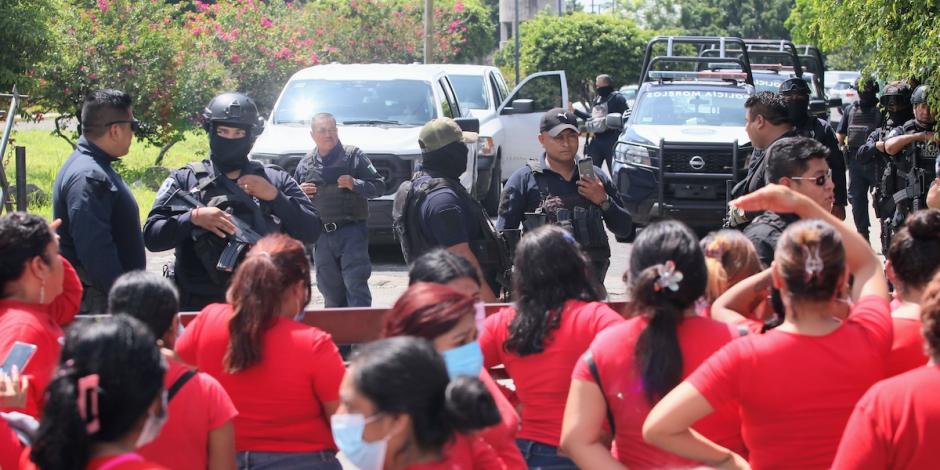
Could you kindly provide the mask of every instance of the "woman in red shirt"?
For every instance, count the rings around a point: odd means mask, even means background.
[[[78,311],[82,295],[82,287],[75,270],[59,253],[58,239],[54,232],[60,221],[49,225],[39,216],[18,212],[0,217],[0,361],[8,354],[16,341],[31,344],[37,347],[22,373],[29,379],[25,409],[15,409],[0,407],[0,411],[21,411],[38,419],[42,408],[44,392],[59,359],[63,335],[62,326],[69,324]]]
[[[343,457],[361,470],[444,470],[499,469],[502,465],[485,442],[470,433],[500,422],[499,413],[488,391],[477,378],[463,376],[450,380],[445,362],[430,342],[422,338],[399,336],[363,345],[354,355],[340,389],[341,405],[332,419],[332,432]]]
[[[773,184],[735,201],[735,206],[748,211],[765,209],[780,213],[795,213],[803,220],[790,226],[779,239],[771,272],[773,285],[780,289],[786,315],[782,325],[761,335],[750,335],[727,344],[655,405],[644,424],[643,436],[649,443],[688,459],[720,468],[750,468],[740,455],[691,430],[694,423],[731,403],[740,407],[742,431],[753,468],[824,469],[831,465],[840,437],[854,404],[872,384],[884,377],[891,338],[887,286],[880,262],[864,238],[808,198],[783,186]],[[834,316],[851,272],[854,277],[851,297],[854,302],[850,315],[843,321]]]
[[[937,468],[938,459],[937,444],[940,440],[940,402],[937,398],[937,392],[940,388],[940,302],[940,277],[935,277],[926,289],[922,303],[923,336],[931,358],[930,363],[878,383],[871,388],[856,405],[843,434],[832,468],[836,470],[932,470]]]
[[[237,269],[227,293],[228,304],[209,304],[189,325],[174,346],[181,359],[218,380],[231,398],[238,412],[234,420],[238,467],[242,469],[270,466],[321,469],[339,469],[328,420],[338,405],[339,384],[345,372],[341,357],[329,334],[292,319],[308,303],[310,292],[310,268],[301,243],[288,236],[279,234],[265,237],[254,246]]]
[[[72,327],[61,352],[61,361],[54,380],[49,384],[42,418],[28,459],[21,459],[21,468],[49,470],[95,470],[105,468],[113,470],[164,470],[162,466],[148,462],[135,451],[157,437],[167,416],[166,394],[163,385],[165,365],[152,336],[142,323],[124,314]]]
[[[557,454],[565,404],[571,381],[571,373],[577,361],[600,331],[624,321],[620,315],[601,301],[601,290],[595,280],[588,261],[573,237],[559,226],[544,226],[525,235],[516,249],[513,278],[514,307],[506,308],[486,319],[479,339],[486,368],[503,364],[514,383],[521,406],[522,427],[518,435],[517,443],[529,467],[576,468],[569,458]]]
[[[714,301],[731,288],[746,279],[762,271],[761,263],[753,243],[739,230],[722,230],[711,233],[701,240],[700,245],[704,251],[708,276],[708,281],[705,293],[700,303],[700,313],[708,317],[731,324],[754,333],[760,333],[764,322],[773,316],[772,308],[765,296],[754,296],[755,302],[751,305],[743,306],[744,311],[748,313],[749,317],[719,318],[720,311],[716,312],[712,305]]]
[[[387,314],[383,336],[414,336],[428,339],[443,356],[450,376],[467,375],[478,377],[486,386],[496,403],[502,418],[500,423],[482,431],[480,435],[496,452],[507,469],[524,469],[528,467],[514,441],[519,422],[516,412],[487,371],[482,368],[483,359],[477,339],[477,311],[481,322],[483,318],[483,304],[474,302],[472,298],[448,287],[438,284],[419,282],[410,286]],[[470,274],[475,272],[469,262],[459,258],[471,271],[463,271]],[[428,264],[428,260],[422,260],[423,256],[416,259],[415,264]],[[444,251],[453,257],[457,256]]]
[[[108,311],[113,314],[127,313],[145,324],[154,336],[168,367],[164,382],[168,395],[169,417],[160,435],[151,443],[139,449],[139,453],[147,459],[175,470],[230,470],[236,467],[233,419],[237,412],[229,396],[218,382],[208,374],[196,371],[180,361],[172,349],[177,338],[179,299],[175,286],[165,277],[146,271],[132,271],[119,277],[112,286],[108,298]]]
[[[642,425],[651,407],[713,353],[739,335],[737,331],[723,323],[698,315],[695,310],[696,301],[705,293],[708,276],[705,258],[694,233],[680,221],[664,221],[647,226],[634,240],[627,274],[632,310],[637,316],[601,332],[576,366],[566,407],[561,439],[563,450],[582,468],[611,468],[652,469],[694,466],[694,462],[680,458],[644,443],[641,434]],[[738,414],[735,407],[729,406],[694,424],[697,431],[727,447],[743,453]],[[603,437],[603,427],[608,411],[613,420],[615,458]]]
[[[940,209],[928,209],[912,213],[893,237],[887,253],[886,271],[888,278],[896,288],[898,306],[892,310],[892,317],[894,336],[892,348],[888,361],[888,375],[895,375],[926,364],[928,360],[923,339],[921,335],[921,299],[924,289],[940,265]]]

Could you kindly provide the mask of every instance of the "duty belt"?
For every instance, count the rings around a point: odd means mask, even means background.
[[[342,222],[332,222],[323,224],[323,230],[327,233],[331,233],[346,225],[356,222],[357,221],[344,221]]]

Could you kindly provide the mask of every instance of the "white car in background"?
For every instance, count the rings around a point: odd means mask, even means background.
[[[557,107],[564,107],[568,101],[568,93],[564,71],[539,72],[525,77],[511,92],[498,68],[491,66],[473,65],[443,64],[425,66],[443,70],[448,76],[455,89],[461,108],[469,111],[469,116],[479,119],[480,134],[475,195],[484,205],[489,215],[495,217],[503,182],[516,170],[526,164],[528,160],[538,158],[543,150],[537,139],[540,120],[545,111]]]

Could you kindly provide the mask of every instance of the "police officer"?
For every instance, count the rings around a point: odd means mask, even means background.
[[[144,241],[150,251],[162,251],[175,248],[174,278],[180,291],[181,309],[189,311],[198,310],[211,302],[225,302],[225,292],[232,273],[217,267],[222,254],[233,246],[236,218],[260,235],[283,231],[304,243],[314,243],[319,235],[322,225],[313,205],[288,173],[276,166],[261,164],[247,159],[253,143],[264,127],[254,102],[249,97],[239,93],[224,93],[212,99],[203,112],[203,125],[209,136],[210,158],[190,164],[173,172],[162,185],[144,226]],[[177,189],[189,192],[207,207],[194,208],[176,194]],[[242,255],[248,248],[242,246]]]
[[[786,102],[790,118],[796,128],[798,135],[815,139],[824,145],[829,149],[828,163],[833,175],[833,181],[835,185],[835,203],[832,209],[832,213],[841,219],[845,218],[845,207],[847,203],[846,172],[845,158],[832,127],[826,120],[814,117],[809,114],[809,101],[810,91],[808,83],[801,78],[790,78],[781,83],[778,91]]]
[[[298,163],[295,175],[302,191],[310,198],[318,212],[324,228],[315,246],[314,258],[317,286],[323,296],[326,307],[371,307],[371,294],[367,283],[372,271],[368,248],[368,198],[380,197],[385,191],[384,181],[365,154],[358,147],[340,144],[336,120],[331,113],[319,113],[313,117],[310,131],[316,147]]]
[[[897,169],[896,177],[897,181],[893,199],[897,206],[892,226],[895,230],[910,212],[927,207],[925,200],[929,185],[936,177],[935,165],[940,149],[940,139],[934,131],[935,117],[928,103],[928,94],[932,92],[927,85],[919,85],[911,96],[914,118],[906,122],[902,127],[894,129],[885,141],[885,153],[890,156]]]
[[[592,168],[594,175],[582,175],[577,164],[577,154],[579,146],[578,131],[575,115],[561,108],[555,108],[545,113],[541,118],[539,140],[545,151],[538,160],[531,161],[511,175],[503,190],[496,225],[498,230],[517,229],[522,222],[524,231],[545,223],[555,223],[569,229],[591,260],[599,283],[603,285],[610,259],[610,248],[604,224],[618,237],[631,238],[634,230],[631,215],[624,207],[619,194],[607,176],[596,165]]]
[[[122,91],[106,89],[93,92],[86,97],[81,113],[82,133],[73,152],[57,174],[53,189],[53,217],[62,220],[59,230],[61,252],[76,269],[84,288],[81,313],[103,313],[107,306],[107,295],[113,282],[124,272],[146,268],[146,258],[143,241],[140,233],[139,208],[132,193],[118,173],[112,168],[112,164],[128,153],[134,134],[140,125],[133,115],[131,96]]]
[[[480,204],[468,193],[459,180],[460,175],[467,169],[468,155],[468,142],[476,142],[477,134],[463,131],[453,119],[437,118],[424,125],[419,134],[419,145],[422,150],[422,166],[409,183],[402,184],[397,193],[393,212],[396,216],[395,229],[408,263],[434,248],[442,247],[468,260],[478,272],[481,280],[481,301],[496,302],[496,278],[509,268],[508,264],[500,263],[501,249]]]
[[[592,110],[590,114],[575,109],[569,104],[569,110],[573,111],[577,117],[586,120],[590,123],[602,123],[607,114],[616,113],[624,114],[629,108],[625,98],[619,93],[614,90],[612,78],[606,74],[596,76],[595,85],[595,90],[597,94],[592,102]],[[585,148],[585,153],[591,157],[595,166],[600,167],[606,162],[609,171],[612,167],[613,150],[621,129],[609,129],[602,125],[603,131],[594,132]]]
[[[876,165],[874,159],[861,159],[858,154],[859,149],[864,146],[868,138],[882,123],[882,114],[877,105],[877,93],[880,87],[872,77],[859,77],[853,87],[857,90],[859,98],[857,102],[849,105],[845,110],[837,130],[837,139],[844,149],[849,171],[849,200],[852,206],[852,213],[857,231],[867,240],[869,236],[869,219],[868,192],[876,183]]]

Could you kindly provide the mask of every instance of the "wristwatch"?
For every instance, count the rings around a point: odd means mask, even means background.
[[[609,195],[607,195],[606,199],[599,204],[601,210],[605,212],[609,210],[611,206],[612,205],[611,200]]]

